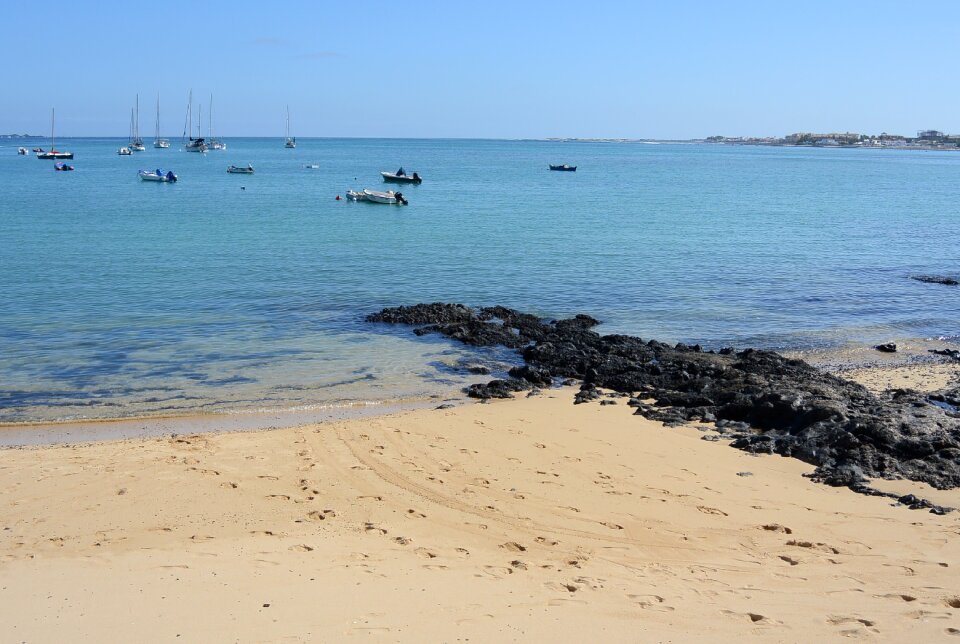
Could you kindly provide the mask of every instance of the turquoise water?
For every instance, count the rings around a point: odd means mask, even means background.
[[[228,139],[228,150],[199,155],[172,148],[119,157],[120,140],[64,140],[58,147],[75,151],[75,173],[54,173],[51,162],[16,155],[17,142],[0,148],[0,422],[347,405],[448,391],[468,380],[449,366],[476,357],[468,350],[363,323],[363,316],[384,306],[437,300],[506,305],[552,317],[587,312],[606,322],[601,329],[667,340],[777,348],[825,346],[847,342],[957,334],[960,290],[908,280],[913,273],[960,274],[960,154],[934,152],[509,141],[300,139],[297,150],[285,150],[280,139]],[[421,186],[399,186],[411,203],[403,208],[334,200],[348,189],[382,186],[378,173],[402,165],[426,178]],[[140,183],[135,172],[158,167],[174,170],[182,180],[174,185]],[[254,164],[254,176],[228,175],[227,164]],[[577,173],[548,172],[548,163],[577,164]]]

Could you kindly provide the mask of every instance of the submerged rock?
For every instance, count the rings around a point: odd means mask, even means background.
[[[534,384],[528,378],[574,379],[584,382],[574,401],[580,404],[601,398],[598,387],[628,394],[644,393],[628,402],[640,415],[672,425],[698,420],[712,422],[739,450],[788,456],[816,465],[816,480],[857,489],[868,478],[904,478],[924,482],[941,489],[960,486],[960,422],[917,392],[899,389],[875,395],[862,386],[819,370],[806,363],[768,351],[725,349],[717,353],[681,344],[674,346],[624,335],[600,335],[591,329],[600,322],[583,314],[567,320],[549,321],[501,307],[471,309],[460,304],[431,304],[386,309],[368,320],[423,325],[416,333],[439,333],[477,347],[500,344],[517,350],[527,364],[514,372],[521,379],[497,380],[468,388],[468,395],[480,398],[511,397],[514,392],[530,390]]]
[[[894,343],[890,342],[890,343],[879,344],[874,347],[877,351],[888,353],[894,353],[898,351],[898,346]]]
[[[952,277],[947,276],[925,275],[915,275],[910,278],[922,282],[953,286],[956,285],[960,285],[960,281]]]

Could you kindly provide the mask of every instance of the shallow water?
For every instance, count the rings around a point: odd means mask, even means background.
[[[450,366],[479,356],[469,350],[364,323],[363,316],[384,306],[437,300],[506,305],[552,317],[587,312],[606,322],[600,330],[717,346],[814,347],[901,337],[956,336],[960,289],[909,280],[913,273],[960,273],[958,218],[960,154],[939,152],[505,141],[300,139],[298,149],[286,150],[279,139],[229,139],[229,150],[197,155],[174,148],[121,157],[114,153],[122,140],[64,140],[59,147],[75,151],[75,173],[54,173],[51,162],[16,156],[17,141],[0,149],[0,293],[0,421],[46,420],[155,414],[323,408],[446,392],[471,380]],[[399,186],[411,202],[406,208],[336,201],[349,188],[380,187],[379,172],[402,165],[426,178],[421,186]],[[181,176],[177,185],[142,184],[135,171],[159,167]],[[227,164],[254,164],[254,176],[228,175]],[[577,164],[577,173],[549,172],[548,163]],[[503,360],[504,354],[484,353],[482,359]]]

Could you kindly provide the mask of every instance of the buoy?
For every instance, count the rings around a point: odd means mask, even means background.
[[[340,195],[337,195],[335,200],[340,201],[338,200],[342,200],[341,199]]]

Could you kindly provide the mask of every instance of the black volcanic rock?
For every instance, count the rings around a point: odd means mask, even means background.
[[[598,387],[630,394],[642,393],[629,402],[637,414],[672,425],[700,419],[713,423],[739,450],[788,456],[816,465],[815,479],[864,492],[866,478],[903,478],[925,482],[940,489],[960,487],[960,421],[917,392],[901,389],[875,395],[860,385],[821,371],[800,360],[790,359],[770,351],[725,349],[718,353],[680,344],[674,346],[624,335],[600,335],[591,329],[599,323],[588,315],[560,321],[547,321],[502,307],[471,309],[458,304],[431,304],[385,310],[367,319],[429,326],[416,332],[436,332],[477,347],[499,344],[518,350],[530,369],[515,371],[523,379],[497,380],[468,388],[468,395],[481,398],[506,397],[532,387],[524,374],[547,373],[553,378],[580,380],[584,383],[574,402],[582,403],[600,398]]]
[[[894,343],[890,342],[881,344],[874,347],[877,351],[888,353],[894,353],[898,351],[898,346]]]

